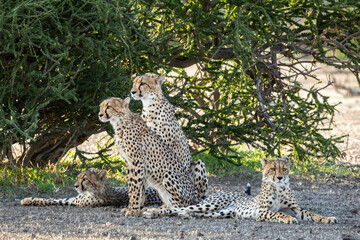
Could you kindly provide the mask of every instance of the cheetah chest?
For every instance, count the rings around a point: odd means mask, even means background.
[[[284,208],[283,201],[285,198],[284,194],[285,192],[284,188],[280,188],[274,193],[273,193],[272,197],[269,197],[271,204],[269,206],[269,210],[275,212],[277,212],[283,208]]]
[[[115,139],[116,144],[116,148],[117,154],[121,156],[125,161],[127,165],[128,169],[133,168],[133,165],[131,160],[128,155],[126,151],[126,145],[122,139],[117,137]]]
[[[274,196],[273,201],[272,199],[272,204],[269,205],[269,210],[275,212],[279,211],[281,209],[281,205],[280,200],[278,197],[279,196]]]

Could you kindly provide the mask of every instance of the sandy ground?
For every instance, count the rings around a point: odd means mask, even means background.
[[[312,182],[305,180],[292,180],[292,187],[297,196],[298,202],[303,208],[328,216],[336,216],[340,224],[333,225],[304,222],[300,224],[290,225],[275,223],[258,222],[250,220],[191,218],[187,219],[176,217],[167,217],[156,219],[146,219],[139,217],[124,217],[118,212],[110,211],[103,208],[93,208],[59,207],[55,206],[47,207],[28,207],[20,206],[18,202],[12,202],[8,200],[0,201],[0,239],[299,239],[360,239],[360,204],[359,200],[360,192],[360,185],[354,181],[343,179],[324,182]],[[241,186],[245,186],[246,181],[257,180],[258,184],[253,185],[255,195],[260,186],[259,176],[251,179],[241,176],[229,176],[220,178],[210,177],[211,191],[243,191]]]
[[[168,217],[156,219],[146,219],[134,217],[124,217],[118,212],[110,211],[103,208],[49,207],[24,207],[19,205],[19,200],[11,199],[0,194],[0,239],[140,239],[298,239],[360,239],[360,188],[359,179],[335,179],[310,181],[293,177],[291,182],[299,203],[304,209],[310,210],[326,216],[334,216],[338,218],[340,224],[332,225],[316,224],[308,222],[294,225],[258,222],[250,220],[190,218]],[[330,133],[337,136],[349,134],[347,141],[339,145],[344,157],[338,160],[354,165],[360,164],[360,97],[354,97],[344,96],[344,92],[338,94],[333,87],[326,88],[322,93],[329,96],[332,103],[343,102],[338,108],[339,112],[335,118],[336,128]],[[211,176],[209,192],[218,191],[242,191],[247,182],[252,182],[253,194],[256,194],[260,186],[260,173],[251,176],[240,174],[219,178]],[[332,69],[319,72],[320,78],[325,79],[328,74],[333,78],[351,87],[357,87],[355,80],[349,74]],[[91,138],[82,148],[93,148]],[[92,139],[98,139],[102,136],[94,136]],[[303,84],[307,87],[308,83]]]

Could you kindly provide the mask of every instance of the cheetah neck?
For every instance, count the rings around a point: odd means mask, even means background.
[[[148,95],[144,96],[141,100],[143,104],[143,109],[146,109],[156,105],[161,104],[164,100],[168,100],[161,94],[151,94],[153,95]]]
[[[286,189],[290,189],[289,184],[284,184],[278,185],[273,183],[269,183],[265,181],[263,181],[261,187],[261,189],[259,195],[264,195],[273,194],[278,195],[276,194],[282,192]]]
[[[175,112],[174,108],[171,104],[165,97],[161,95],[162,96],[156,96],[143,102],[143,105],[142,116],[145,121],[150,128],[149,123],[154,122],[155,119],[158,119],[159,116],[162,116],[172,120],[172,121],[177,122],[177,120],[175,116]]]
[[[122,136],[125,129],[129,129],[130,128],[136,123],[143,120],[141,120],[141,117],[137,114],[133,113],[129,113],[129,114],[121,118],[115,119],[110,122],[113,127],[114,131],[115,131],[115,135],[120,137]]]

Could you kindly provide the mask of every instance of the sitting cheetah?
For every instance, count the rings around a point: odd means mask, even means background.
[[[153,131],[174,151],[178,158],[183,164],[186,171],[190,171],[190,175],[195,184],[198,198],[199,200],[205,193],[208,186],[208,179],[206,173],[205,164],[200,160],[193,162],[191,156],[188,143],[185,135],[180,125],[175,116],[175,112],[173,107],[163,94],[161,86],[165,79],[165,75],[159,76],[148,73],[144,75],[135,77],[133,80],[133,86],[131,90],[131,94],[135,100],[141,100],[143,104],[142,117],[149,128]]]
[[[164,142],[147,127],[143,119],[138,114],[132,113],[128,107],[130,98],[123,100],[119,98],[110,98],[101,102],[99,116],[101,122],[110,122],[115,131],[115,144],[118,152],[126,162],[129,173],[128,177],[129,181],[129,207],[123,211],[128,215],[138,215],[140,211],[140,207],[143,206],[145,198],[144,192],[146,183],[157,191],[164,204],[164,207],[170,208],[177,207],[181,207],[196,203],[197,199],[194,184],[184,171],[182,164],[178,160],[176,155]]]
[[[64,199],[50,199],[29,197],[22,200],[21,205],[43,206],[54,205],[64,205],[86,207],[116,206],[127,206],[129,202],[128,193],[128,187],[112,187],[108,182],[106,176],[107,171],[91,168],[80,173],[75,184],[75,188],[79,194],[78,196]],[[145,189],[145,205],[161,205],[162,202],[158,195],[150,186]]]
[[[310,221],[326,223],[337,223],[336,217],[324,217],[312,212],[300,208],[297,204],[294,195],[289,186],[289,158],[283,157],[268,161],[264,159],[262,160],[263,170],[262,186],[259,194],[255,197],[249,196],[243,193],[216,193],[203,200],[199,204],[181,208],[177,208],[169,210],[158,210],[158,213],[152,209],[144,212],[144,217],[152,217],[159,214],[174,214],[182,216],[188,216],[190,215],[208,217],[232,217],[254,219],[257,221],[268,221],[286,223],[291,224],[300,221]]]

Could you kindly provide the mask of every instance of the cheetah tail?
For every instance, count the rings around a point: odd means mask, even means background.
[[[21,201],[21,205],[28,206],[40,206],[59,205],[63,205],[61,206],[70,205],[75,205],[73,203],[75,199],[76,198],[58,199],[51,199],[39,198],[29,197],[31,198],[26,198]]]
[[[245,190],[245,194],[249,196],[251,195],[251,187],[250,183],[247,183],[246,189]]]

